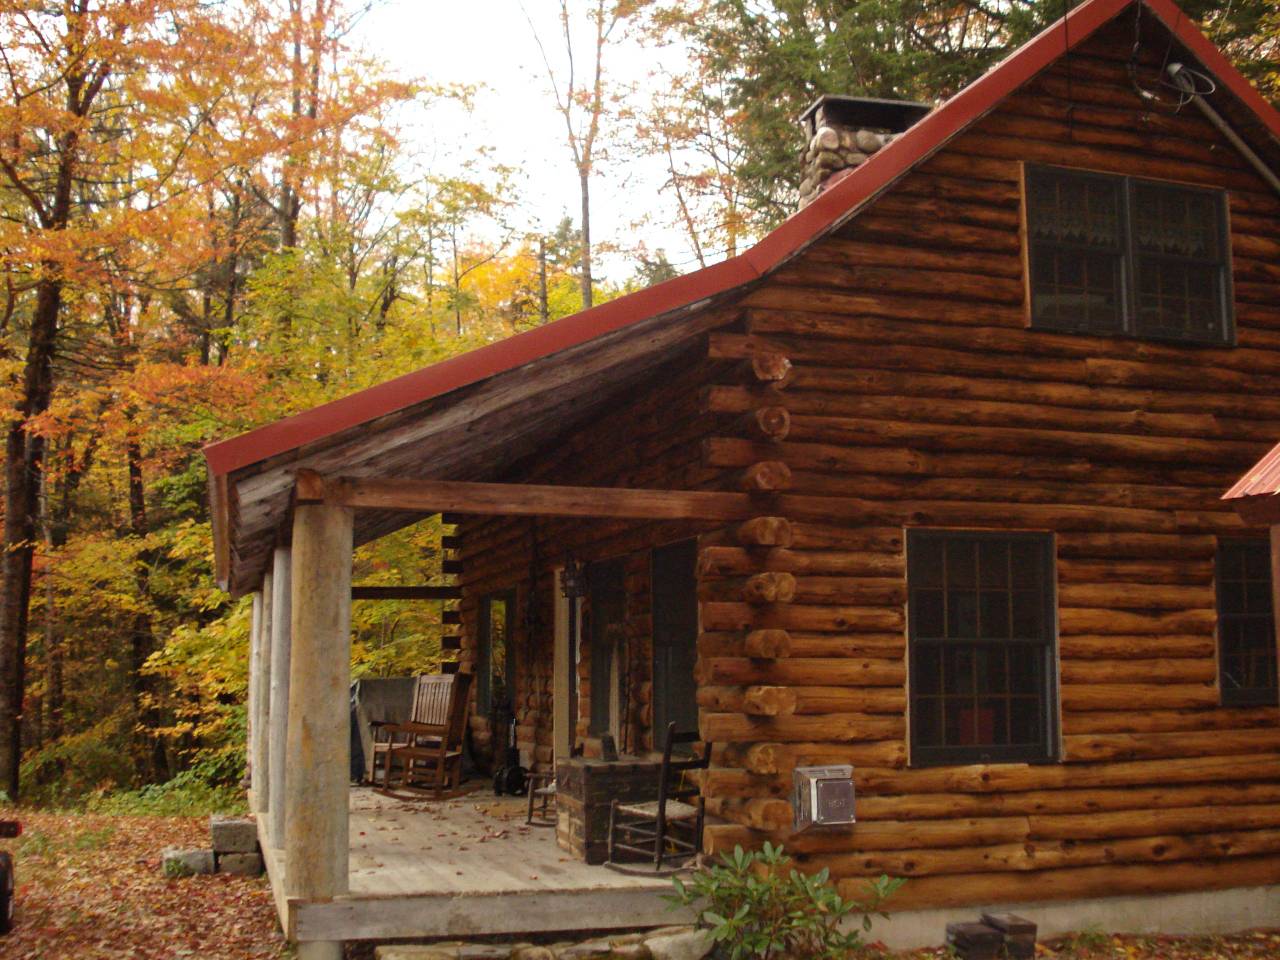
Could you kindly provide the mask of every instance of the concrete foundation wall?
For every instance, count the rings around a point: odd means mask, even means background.
[[[876,921],[870,936],[897,950],[939,945],[944,941],[947,922],[975,919],[983,912],[1011,912],[1037,923],[1039,941],[1093,928],[1108,933],[1189,935],[1234,933],[1256,928],[1280,926],[1280,885],[1211,891],[1052,902],[1000,903],[983,906],[909,911]]]

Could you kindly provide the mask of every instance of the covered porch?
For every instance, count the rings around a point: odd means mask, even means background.
[[[349,785],[350,603],[366,589],[352,580],[354,548],[436,514],[449,526],[445,572],[458,584],[419,584],[409,591],[458,601],[448,612],[450,667],[476,676],[475,738],[496,759],[514,735],[521,765],[544,772],[579,750],[602,749],[608,733],[622,755],[642,756],[661,746],[657,731],[680,719],[714,743],[757,738],[742,710],[768,717],[790,709],[758,663],[787,653],[787,625],[772,612],[795,592],[788,559],[792,528],[780,513],[790,477],[787,466],[756,453],[755,442],[783,440],[790,420],[770,394],[791,372],[785,356],[725,357],[710,351],[705,333],[730,318],[706,300],[663,316],[631,315],[613,332],[577,319],[445,363],[207,449],[219,581],[235,595],[254,595],[250,689],[251,797],[282,921],[304,960],[337,960],[342,940],[494,934],[669,924],[675,919],[660,898],[670,880],[622,876],[561,850],[552,831],[520,832],[451,851],[428,845],[431,816],[368,805]],[[707,813],[767,826],[790,819],[790,805],[721,794]],[[706,441],[722,430],[751,447],[750,462],[732,469],[708,459]],[[516,680],[489,684],[495,624],[509,626]],[[600,569],[601,596],[565,597],[562,575],[570,562]],[[751,385],[748,407],[710,405],[707,384]],[[695,680],[694,662],[705,640],[720,666]],[[514,691],[506,721],[491,707],[499,689]],[[796,723],[788,737],[810,737],[811,724]],[[530,354],[519,364],[509,355],[518,341]],[[449,815],[471,820],[476,811],[461,806]]]
[[[397,799],[349,784],[350,605],[365,589],[352,583],[352,552],[363,511],[557,519],[625,521],[628,529],[656,530],[669,521],[722,526],[752,517],[758,507],[746,493],[399,480],[326,478],[304,470],[297,475],[290,521],[290,546],[277,548],[254,607],[250,709],[251,799],[282,925],[304,958],[337,958],[343,941],[494,935],[662,926],[683,919],[661,898],[672,890],[668,876],[627,876],[590,863],[587,844],[564,844],[564,831],[527,827],[523,799],[468,793],[438,801]],[[539,649],[553,660],[553,694],[544,715],[559,762],[591,743],[596,713],[608,724],[621,724],[617,685],[608,696],[590,698],[590,669],[580,649],[585,609],[597,609],[597,632],[606,631],[601,605],[592,596],[571,601],[560,588],[564,568],[551,564],[529,589],[556,605]],[[696,612],[695,550],[686,550],[688,607]],[[634,757],[651,753],[653,743],[629,740],[618,725],[618,746]],[[492,630],[463,616],[463,633],[480,639]],[[689,658],[684,706],[693,706],[697,692]],[[546,769],[533,745],[521,761]],[[486,665],[474,657],[453,667],[471,672]],[[696,639],[696,614],[687,625],[690,652]],[[458,595],[458,588],[430,587],[441,597]]]
[[[661,897],[672,890],[669,878],[630,876],[587,864],[557,847],[553,831],[525,824],[525,801],[518,797],[496,797],[488,790],[471,791],[442,801],[401,801],[365,787],[350,790],[349,831],[349,890],[333,898],[311,899],[287,895],[285,855],[270,836],[268,818],[263,843],[278,912],[287,935],[300,941],[372,940],[549,933],[562,930],[565,916],[586,928],[605,930],[664,925],[682,920]]]

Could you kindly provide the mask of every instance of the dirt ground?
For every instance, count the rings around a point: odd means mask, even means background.
[[[116,816],[0,810],[0,819],[19,818],[25,827],[23,837],[0,844],[16,854],[18,873],[17,919],[14,932],[0,940],[0,957],[9,960],[285,960],[294,954],[282,940],[265,880],[218,876],[168,880],[160,872],[160,852],[168,845],[198,847],[208,843],[206,818]],[[1280,930],[1225,937],[1178,938],[1114,936],[1092,930],[1038,947],[1038,956],[1051,960],[1280,960]],[[904,953],[867,952],[896,960],[931,960],[951,957],[945,948]],[[350,951],[355,958],[372,956],[371,948]]]

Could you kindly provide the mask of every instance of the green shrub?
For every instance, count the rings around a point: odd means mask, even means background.
[[[673,905],[693,908],[700,922],[709,928],[716,943],[716,956],[730,960],[783,960],[802,960],[845,957],[862,947],[862,934],[870,930],[872,913],[887,917],[879,908],[905,881],[883,876],[867,883],[867,899],[861,902],[844,900],[830,882],[826,868],[811,876],[789,867],[790,860],[781,847],[766,842],[760,852],[746,852],[738,845],[732,854],[701,870],[688,879],[674,878],[675,895],[667,898]],[[856,929],[844,930],[854,917],[861,917]]]
[[[246,810],[243,791],[236,785],[224,783],[204,764],[199,764],[164,783],[148,785],[135,790],[96,793],[88,798],[85,806],[89,811],[116,815],[199,816],[215,813],[236,814]]]

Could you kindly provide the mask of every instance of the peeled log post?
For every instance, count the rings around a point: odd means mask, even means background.
[[[773,516],[760,516],[745,521],[736,528],[736,536],[739,543],[745,546],[778,547],[788,547],[792,544],[793,535],[790,522],[784,518]]]
[[[259,740],[266,736],[260,725],[258,703],[265,630],[263,593],[260,589],[252,594],[249,647],[249,678],[247,686],[247,728],[246,758],[250,784],[249,791],[255,812],[261,809],[258,797],[264,783],[263,771],[259,769],[257,760]]]
[[[329,900],[347,893],[349,836],[348,809],[349,750],[348,690],[350,681],[350,617],[353,528],[353,511],[347,508],[304,502],[295,507],[292,538],[291,655],[285,831],[285,895],[304,900]],[[341,944],[305,944],[304,957],[341,957]]]
[[[252,685],[255,704],[252,722],[256,732],[253,742],[252,768],[254,812],[260,816],[265,816],[269,810],[270,794],[270,695],[272,657],[271,645],[274,628],[273,621],[277,615],[274,603],[273,574],[269,569],[263,580],[260,605],[261,621],[257,628],[258,640],[254,655]]]
[[[791,653],[791,639],[788,631],[780,629],[761,629],[748,632],[743,645],[743,651],[747,657],[761,659],[772,659],[789,657]]]
[[[284,547],[274,550],[272,584],[274,597],[273,602],[269,720],[270,735],[269,760],[269,835],[271,844],[279,850],[284,845],[285,811],[291,639],[291,549]]]
[[[745,713],[757,716],[780,716],[796,713],[797,696],[794,690],[788,687],[776,686],[751,686],[746,689],[743,695],[742,708]]]
[[[737,478],[736,487],[749,493],[766,493],[790,489],[792,485],[792,476],[790,468],[784,462],[776,460],[760,461],[744,469]]]
[[[787,573],[765,572],[750,576],[743,585],[742,596],[746,602],[754,604],[788,603],[795,597],[796,581],[794,575]]]

